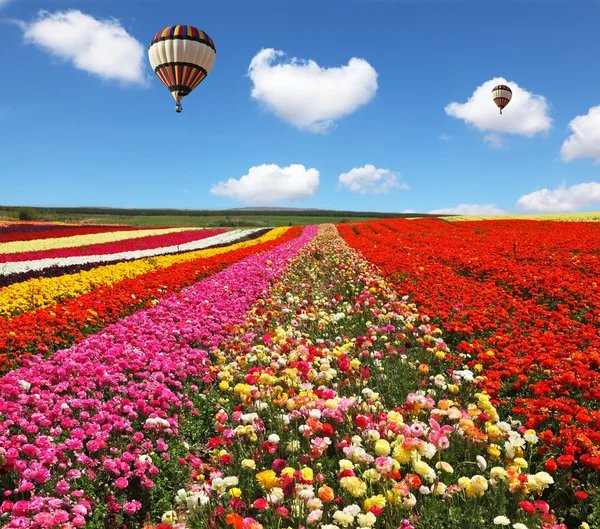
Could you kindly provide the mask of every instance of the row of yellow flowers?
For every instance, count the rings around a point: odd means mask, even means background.
[[[9,286],[0,291],[0,316],[11,317],[23,312],[49,306],[62,298],[73,298],[90,291],[95,287],[108,286],[127,278],[131,278],[176,264],[202,258],[207,258],[241,248],[252,246],[276,239],[285,233],[289,228],[284,227],[274,229],[255,239],[237,243],[224,247],[200,250],[179,254],[144,258],[138,260],[103,266],[90,270],[62,276],[49,278],[36,278]]]
[[[38,239],[26,241],[13,241],[4,243],[0,243],[0,254],[8,254],[13,253],[42,251],[61,248],[69,248],[121,241],[144,237],[169,234],[193,230],[197,230],[199,228],[180,228],[143,229],[128,231],[124,231],[106,232],[45,239]]]

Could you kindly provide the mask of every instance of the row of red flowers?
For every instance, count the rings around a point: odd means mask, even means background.
[[[11,319],[0,317],[0,372],[25,364],[35,354],[48,354],[81,341],[86,335],[94,333],[125,316],[148,307],[155,302],[229,266],[247,256],[267,250],[297,237],[303,229],[295,226],[279,238],[262,243],[237,249],[208,258],[180,263],[133,278],[122,280],[109,287],[102,287],[73,299],[65,299],[52,306],[21,314]]]
[[[139,228],[128,226],[96,225],[79,226],[53,225],[48,224],[38,225],[17,223],[13,224],[0,227],[0,243],[16,241],[21,241],[67,237],[79,235],[84,235],[109,232],[139,230],[144,228]]]
[[[538,454],[546,458],[549,471],[558,466],[569,467],[575,463],[600,471],[600,413],[597,408],[600,397],[600,364],[599,301],[595,281],[599,270],[597,242],[600,234],[598,224],[524,221],[449,223],[434,219],[422,220],[390,220],[369,222],[352,227],[342,225],[338,227],[346,241],[380,267],[385,275],[414,298],[415,302],[444,328],[446,340],[459,353],[466,353],[472,359],[469,365],[482,370],[485,379],[480,386],[495,398],[494,402],[504,411],[526,417],[526,427],[537,429],[544,444]]]
[[[180,245],[220,234],[227,230],[221,229],[209,229],[203,230],[199,229],[190,231],[171,233],[158,235],[142,236],[138,238],[80,246],[28,252],[22,252],[14,254],[6,254],[0,255],[0,263],[7,262],[20,262],[40,259],[63,258],[81,256],[104,255],[124,252],[145,250]]]

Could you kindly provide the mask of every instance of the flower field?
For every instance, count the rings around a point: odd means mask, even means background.
[[[29,269],[5,269],[6,282],[0,288],[0,345],[3,376],[0,380],[0,519],[6,528],[305,529],[430,529],[508,527],[516,529],[599,528],[600,508],[596,494],[599,455],[598,368],[598,224],[516,221],[445,222],[438,220],[382,220],[350,225],[252,230],[189,235],[191,231],[156,233],[149,230],[91,233],[65,234],[78,226],[23,232],[25,245],[11,246],[11,254],[31,253],[2,263],[0,267],[29,263]],[[162,253],[122,256],[111,262],[78,259],[163,249]],[[15,245],[17,230],[5,229],[6,242]],[[50,266],[35,263],[46,259],[64,259]],[[72,246],[75,237],[87,237],[87,242]],[[56,237],[30,235],[62,232]]]

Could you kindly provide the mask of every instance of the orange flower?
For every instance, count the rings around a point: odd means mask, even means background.
[[[227,515],[225,520],[228,525],[233,525],[235,529],[242,529],[243,527],[243,519],[240,515],[233,513],[231,513]]]
[[[318,489],[318,495],[321,500],[326,503],[328,503],[332,502],[335,496],[334,490],[331,487],[324,485]]]

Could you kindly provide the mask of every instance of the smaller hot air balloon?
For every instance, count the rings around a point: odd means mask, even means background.
[[[512,91],[509,86],[505,85],[498,85],[493,88],[492,93],[493,99],[495,103],[500,109],[500,114],[502,114],[502,110],[508,105],[512,98]]]

